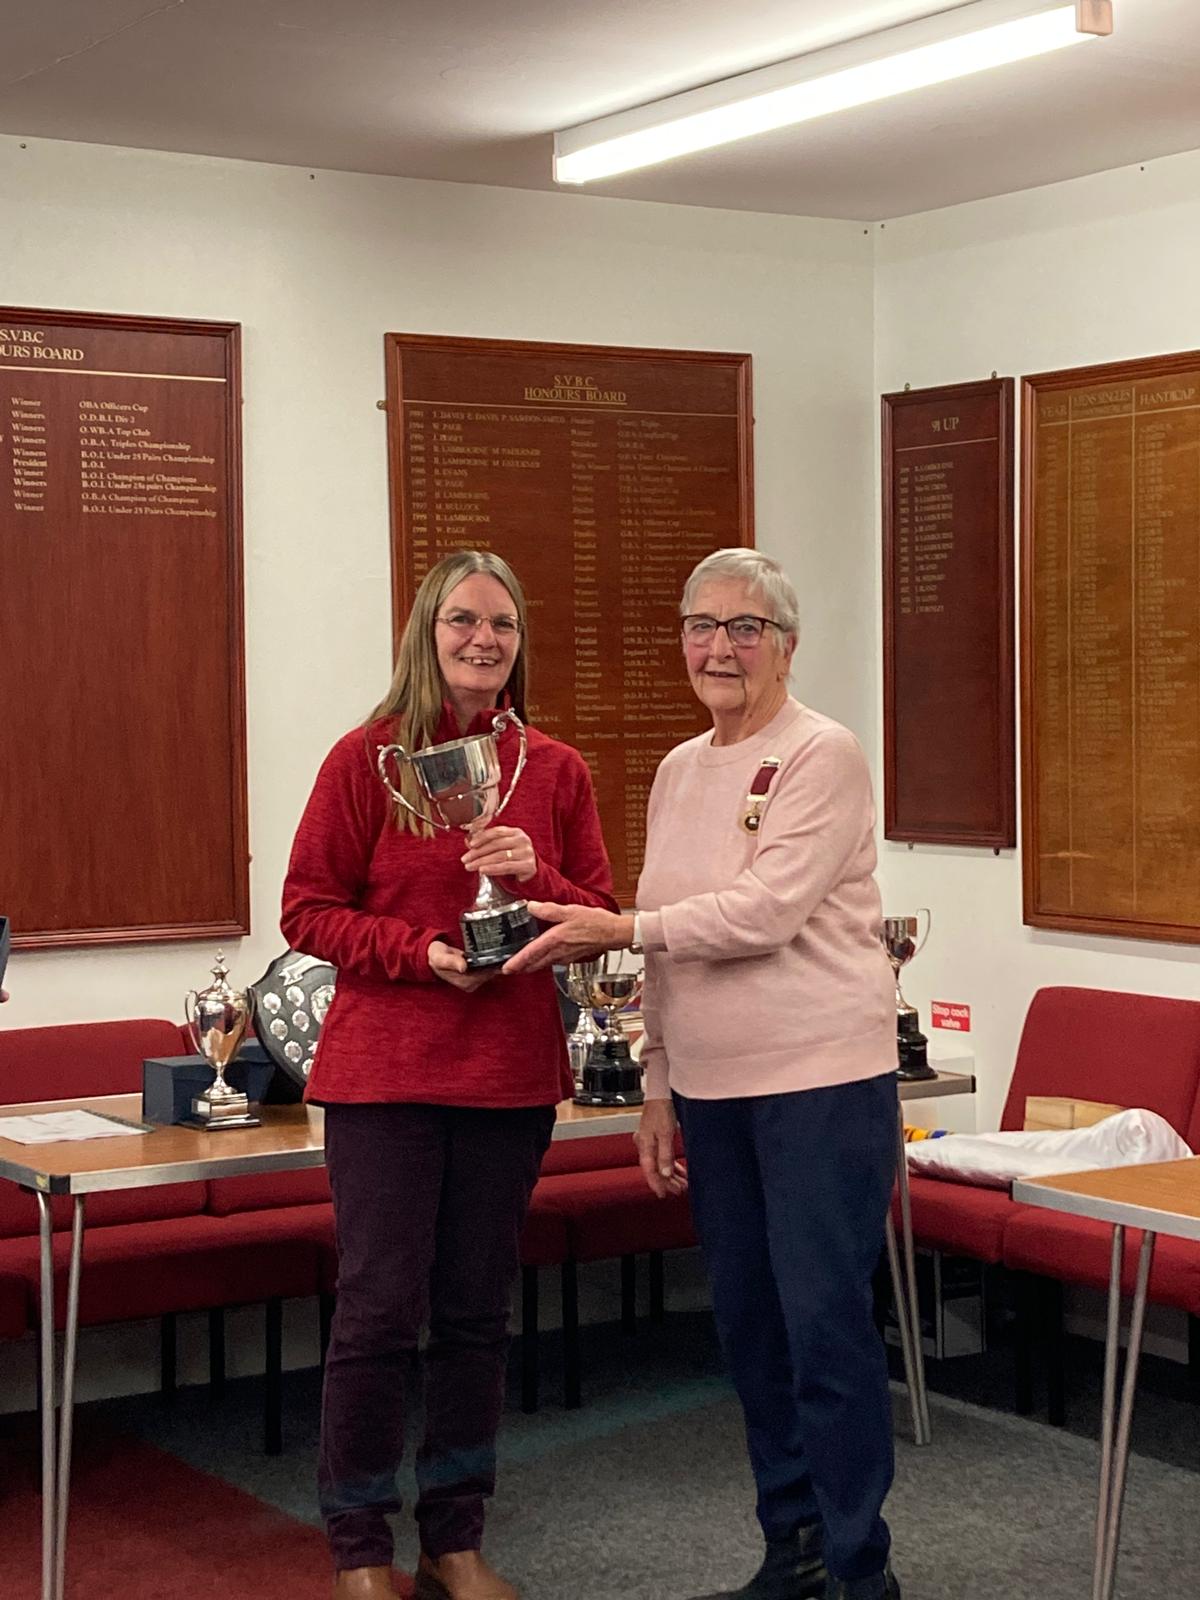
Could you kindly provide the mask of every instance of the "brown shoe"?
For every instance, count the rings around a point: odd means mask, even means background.
[[[413,1592],[413,1600],[520,1600],[516,1589],[495,1572],[477,1549],[450,1553],[434,1561],[423,1553],[420,1557]]]
[[[395,1600],[396,1593],[391,1580],[391,1566],[371,1566],[343,1570],[337,1573],[333,1591],[334,1600]]]

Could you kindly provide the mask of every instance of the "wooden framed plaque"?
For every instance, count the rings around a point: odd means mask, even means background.
[[[1007,847],[1015,844],[1015,789],[1013,625],[1013,380],[1008,378],[888,394],[882,397],[884,663],[885,837],[910,842]]]
[[[530,604],[531,718],[541,729],[580,748],[592,770],[619,900],[631,904],[642,859],[646,802],[656,767],[669,748],[708,725],[683,672],[677,608],[684,579],[699,559],[720,547],[752,543],[751,363],[749,355],[514,342],[391,334],[386,336],[395,621],[398,636],[418,582],[435,562],[456,548],[489,548],[509,561],[525,586]]]
[[[1035,375],[1023,380],[1023,514],[1022,648],[1024,917],[1032,926],[1200,943],[1200,542],[1200,351]]]
[[[239,329],[235,325],[0,307],[0,717],[3,721],[4,793],[0,831],[0,881],[16,947],[40,947],[235,936],[249,931],[241,548]]]

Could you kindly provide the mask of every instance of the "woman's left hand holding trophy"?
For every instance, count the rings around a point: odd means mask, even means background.
[[[483,825],[468,833],[468,848],[462,859],[465,869],[494,877],[510,877],[524,883],[536,875],[538,864],[537,856],[532,841],[524,830],[516,827]]]

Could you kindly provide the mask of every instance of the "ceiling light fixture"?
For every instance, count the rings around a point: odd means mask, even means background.
[[[554,178],[565,185],[586,183],[896,95],[1046,53],[1112,33],[1112,0],[1075,0],[1071,5],[1033,0],[973,0],[954,9],[555,133]]]

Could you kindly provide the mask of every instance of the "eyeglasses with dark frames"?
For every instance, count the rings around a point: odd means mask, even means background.
[[[726,619],[719,619],[707,614],[691,614],[682,618],[682,630],[685,640],[692,644],[707,644],[712,642],[720,629],[724,628],[732,646],[748,648],[760,643],[767,626],[786,631],[774,619],[750,614],[742,614]]]

